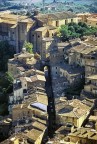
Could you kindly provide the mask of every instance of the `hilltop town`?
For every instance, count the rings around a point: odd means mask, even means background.
[[[85,12],[97,13],[97,1],[95,0],[87,0],[89,1],[81,0],[0,0],[0,11],[9,10],[13,13],[18,13],[22,15],[32,15],[36,9],[42,13],[51,13],[64,11],[68,11],[76,13]]]
[[[76,14],[71,12],[58,12],[54,13],[42,14],[37,11],[34,11],[34,15],[30,17],[29,16],[17,15],[13,14],[8,11],[0,12],[0,46],[2,49],[3,53],[0,55],[1,61],[0,65],[5,65],[1,63],[7,62],[7,69],[6,78],[4,75],[4,68],[0,75],[0,96],[2,102],[7,108],[7,114],[4,113],[4,106],[0,111],[0,143],[3,144],[97,144],[97,14],[89,13],[80,13]],[[11,82],[6,89],[2,85],[6,79]],[[14,54],[9,57],[7,52],[7,56],[5,52],[6,50],[14,51]],[[5,59],[4,54],[7,60],[5,62],[4,59]],[[3,80],[1,82],[2,76]]]

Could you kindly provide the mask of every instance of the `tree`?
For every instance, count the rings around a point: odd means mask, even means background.
[[[26,48],[27,52],[32,53],[33,53],[33,44],[29,42],[26,42],[26,40],[23,47]]]
[[[2,88],[2,92],[5,94],[11,93],[12,91],[13,82],[13,78],[9,72],[7,72],[4,74],[5,75],[1,77],[0,80],[0,87]]]
[[[97,28],[95,27],[91,27],[86,24],[87,23],[79,22],[78,24],[71,22],[73,23],[70,23],[66,25],[62,25],[59,29],[58,35],[62,41],[66,41],[72,38],[73,39],[74,38],[78,38],[88,35],[97,34]]]
[[[5,72],[6,70],[7,72],[7,67],[8,59],[13,58],[14,52],[15,54],[14,47],[7,42],[9,41],[1,41],[0,44],[0,70]]]
[[[0,115],[6,115],[8,111],[8,97],[10,96],[8,96],[11,92],[12,94],[13,88],[13,78],[10,73],[6,72],[1,78],[0,76]]]
[[[83,22],[79,22],[78,25],[82,27],[88,28],[88,25],[87,24]]]
[[[63,41],[69,40],[68,39],[69,35],[68,26],[64,25],[63,24],[59,30],[58,36],[59,34],[59,36],[62,40]]]

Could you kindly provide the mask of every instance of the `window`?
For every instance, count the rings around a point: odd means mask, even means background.
[[[49,37],[49,31],[47,31],[46,36],[47,37]]]
[[[40,38],[39,34],[38,37],[39,38]]]
[[[73,21],[73,19],[71,19],[71,24]]]
[[[27,90],[25,89],[23,89],[23,93],[27,93]]]
[[[57,67],[56,68],[57,70]]]
[[[59,27],[59,21],[56,21],[56,27]]]
[[[65,20],[65,25],[68,24],[68,20]]]

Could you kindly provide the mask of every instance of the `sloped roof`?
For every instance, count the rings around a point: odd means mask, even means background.
[[[25,72],[25,71],[24,67],[18,67],[16,68],[23,72]]]
[[[46,81],[45,76],[41,75],[32,75],[34,76],[26,77],[20,77],[20,80],[24,80],[28,82],[34,82],[38,80],[46,82],[44,81]]]
[[[47,105],[37,102],[30,104],[30,107],[33,107],[34,109],[34,107],[43,111],[47,112]]]
[[[33,129],[29,131],[26,135],[28,138],[35,142],[38,138],[43,132],[39,130]]]
[[[68,12],[56,12],[58,13],[44,14],[40,14],[34,17],[40,21],[44,22],[42,23],[47,23],[49,19],[50,20],[59,20],[72,18],[76,18],[77,16],[75,14]]]
[[[47,128],[46,125],[43,124],[37,121],[32,124],[34,128],[38,129],[42,131],[43,131]]]
[[[63,105],[64,103],[64,107],[63,108],[59,110],[58,114],[64,116],[75,117],[79,118],[85,114],[90,110],[90,107],[84,104],[79,100],[77,99],[72,100],[68,101],[68,105],[66,101],[66,104],[64,101]]]
[[[97,134],[96,130],[89,128],[80,128],[76,129],[71,133],[68,135],[70,136],[82,138],[90,140],[96,140],[97,142]]]
[[[97,75],[92,75],[88,77],[86,78],[92,80],[97,80]]]
[[[42,75],[34,75],[36,76],[32,76],[31,79],[32,82],[39,80],[42,81],[46,81],[45,77]]]

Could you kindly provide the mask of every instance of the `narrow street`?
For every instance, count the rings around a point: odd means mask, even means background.
[[[46,77],[46,92],[48,96],[48,110],[49,120],[48,131],[48,135],[51,139],[52,138],[54,133],[55,127],[55,119],[56,121],[55,115],[55,111],[54,98],[53,94],[52,85],[51,75],[50,66],[48,66],[48,77]]]

